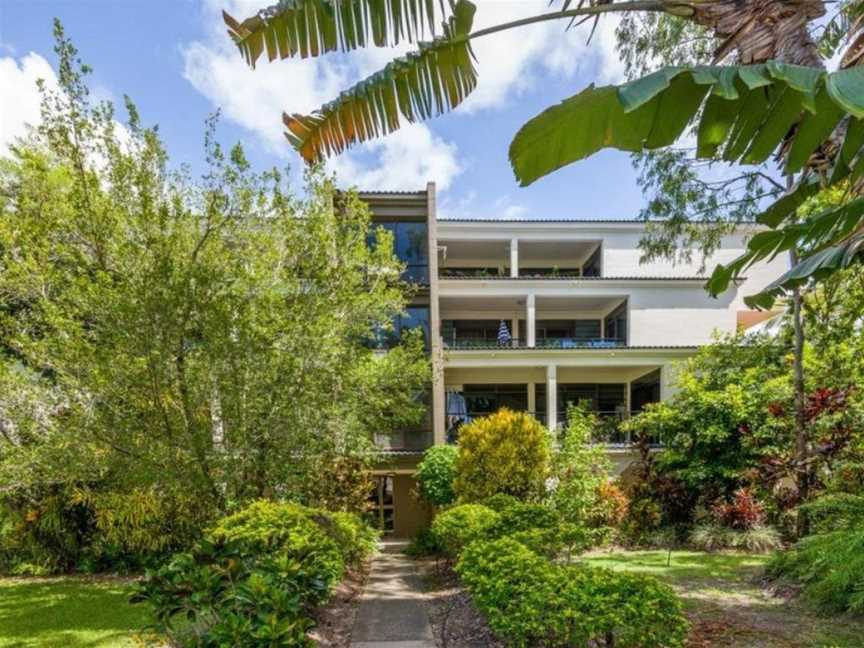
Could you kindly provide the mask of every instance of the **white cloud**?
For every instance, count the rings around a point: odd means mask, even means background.
[[[3,91],[0,95],[0,154],[4,153],[9,145],[17,138],[26,135],[28,125],[36,125],[40,120],[40,96],[36,83],[38,79],[43,79],[48,87],[56,87],[56,74],[46,59],[39,55],[31,52],[18,61],[12,57],[0,57],[0,87]]]
[[[330,55],[318,59],[285,60],[272,64],[262,61],[254,71],[249,69],[226,34],[218,11],[224,2],[209,0],[204,15],[210,29],[204,40],[192,42],[183,48],[184,75],[196,89],[222,110],[225,117],[253,133],[276,155],[287,156],[292,152],[285,140],[281,116],[283,111],[307,113],[332,99],[358,79],[370,74],[386,64],[399,50],[360,50],[348,56]],[[456,146],[434,135],[428,126],[416,123],[389,137],[367,143],[331,161],[329,165],[342,183],[365,188],[400,190],[423,188],[428,180],[434,179],[444,191],[463,168],[457,158]],[[260,6],[260,2],[252,4],[235,2],[227,11],[236,16],[248,16]]]
[[[615,39],[614,32],[619,18],[609,15],[601,18],[591,43],[587,43],[591,28],[591,22],[566,30],[570,19],[552,20],[498,33],[477,39],[472,45],[478,61],[479,81],[476,89],[460,108],[464,113],[505,106],[512,100],[527,91],[533,89],[550,74],[571,79],[580,70],[596,67],[601,81],[609,82],[623,78],[623,66],[615,53]],[[547,0],[479,0],[474,30],[553,11]]]
[[[286,157],[292,154],[283,137],[282,111],[307,113],[338,96],[339,92],[384,66],[389,60],[411,48],[358,50],[347,56],[332,54],[317,59],[284,60],[271,64],[262,59],[255,71],[249,69],[226,34],[220,15],[225,0],[205,0],[205,37],[183,46],[184,76],[230,120],[256,135],[272,153]],[[567,20],[557,20],[481,38],[474,44],[479,70],[478,87],[456,113],[469,116],[480,111],[502,108],[550,75],[570,77],[585,66],[595,66],[602,81],[620,78],[621,65],[614,53],[615,17],[603,17],[591,44],[586,45],[590,24],[566,32]],[[420,188],[433,178],[443,192],[467,165],[459,158],[456,146],[435,135],[428,124],[415,124],[394,135],[356,147],[330,163],[342,182],[366,188],[397,189]],[[549,11],[548,0],[479,0],[475,29]],[[261,0],[234,0],[226,10],[237,18],[249,16],[261,7]]]

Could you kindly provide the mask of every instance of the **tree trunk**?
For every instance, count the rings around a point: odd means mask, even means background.
[[[808,460],[809,456],[810,444],[804,408],[806,395],[805,391],[803,361],[804,348],[803,297],[801,289],[796,287],[792,292],[794,339],[794,370],[795,430],[795,468],[796,484],[799,502],[807,501],[810,493],[811,473]],[[796,531],[798,538],[806,535],[809,530],[807,515],[799,509],[796,525]],[[793,250],[790,254],[793,266],[798,262],[797,253]]]
[[[695,22],[712,31],[721,43],[715,54],[715,61],[721,60],[734,51],[739,64],[761,63],[771,59],[793,64],[824,68],[824,63],[808,31],[808,23],[825,15],[826,11],[822,0],[709,0],[690,4],[694,12],[692,18]]]

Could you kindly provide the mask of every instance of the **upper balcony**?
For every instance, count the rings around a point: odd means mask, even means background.
[[[602,276],[602,242],[598,240],[562,241],[552,240],[521,240],[515,238],[506,240],[483,240],[439,239],[439,277],[443,279],[478,278],[546,279],[560,279]]]
[[[629,339],[627,298],[617,296],[587,297],[540,297],[528,295],[523,297],[445,297],[440,299],[441,331],[443,347],[449,350],[538,348],[543,349],[604,349],[626,347]]]

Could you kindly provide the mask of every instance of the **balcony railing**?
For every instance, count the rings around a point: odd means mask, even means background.
[[[637,409],[629,412],[617,410],[614,411],[597,411],[593,412],[599,420],[599,425],[593,437],[594,442],[614,448],[625,448],[633,445],[634,441],[629,432],[621,429],[621,423],[640,413]],[[556,429],[561,430],[566,429],[568,424],[566,412],[558,412]],[[533,412],[525,410],[544,425],[549,426],[549,418],[546,412]],[[648,438],[649,447],[663,447],[662,437],[657,436]],[[468,412],[468,421],[481,417],[490,415],[490,412]]]
[[[535,341],[534,348],[549,349],[600,349],[619,348],[628,346],[625,339],[603,338],[547,337],[538,337]],[[466,349],[529,348],[525,338],[513,338],[507,342],[499,342],[497,337],[471,336],[464,337],[457,334],[443,337],[444,347],[450,349]]]

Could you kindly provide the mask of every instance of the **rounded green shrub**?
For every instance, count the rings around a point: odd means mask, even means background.
[[[549,474],[550,454],[550,439],[547,429],[529,414],[503,408],[494,414],[477,419],[460,428],[454,489],[460,502],[477,502],[499,493],[507,494],[522,500],[539,500],[544,496],[546,480]]]
[[[497,493],[478,502],[499,513],[503,512],[507,509],[519,503],[519,500],[513,496],[502,493]]]
[[[475,540],[485,538],[500,519],[499,514],[484,506],[477,504],[462,504],[443,511],[436,516],[432,524],[431,530],[439,544],[449,556],[458,556],[462,549]]]
[[[416,475],[421,496],[429,502],[437,506],[446,506],[452,504],[456,498],[453,486],[456,472],[457,448],[451,445],[438,445],[428,449],[418,467]]]
[[[559,525],[560,521],[558,515],[550,508],[544,505],[518,502],[502,510],[499,514],[499,518],[495,525],[490,529],[490,536],[499,537],[515,533],[541,529],[545,530],[553,529]]]
[[[366,527],[358,517],[345,513],[330,513],[290,503],[258,501],[218,522],[189,553],[176,554],[166,565],[151,573],[139,584],[135,600],[150,603],[156,619],[156,630],[170,639],[172,646],[242,646],[257,645],[304,646],[312,645],[306,633],[313,623],[309,613],[311,609],[327,600],[348,564],[359,562],[374,549],[375,532]]]
[[[626,574],[581,565],[565,566],[548,561],[512,536],[496,540],[475,542],[465,548],[455,569],[492,630],[509,645],[519,648],[538,645],[561,648],[586,645],[640,648],[682,647],[688,628],[679,600],[671,588],[652,577]]]

